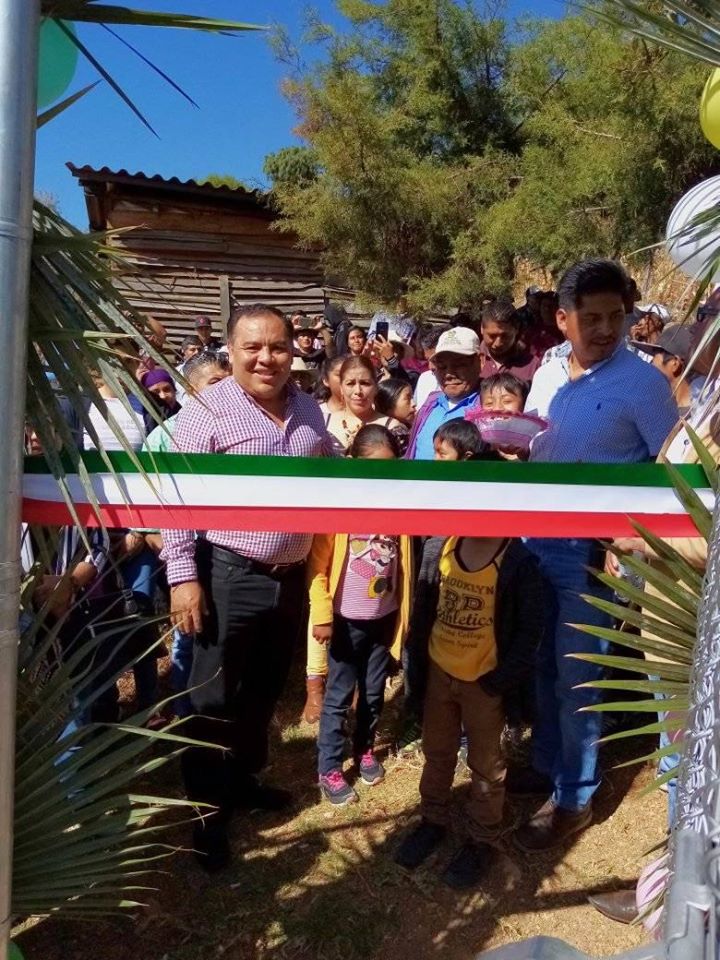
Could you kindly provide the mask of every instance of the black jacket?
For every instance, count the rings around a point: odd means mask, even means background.
[[[501,561],[498,576],[495,610],[495,634],[498,664],[495,669],[480,677],[478,682],[488,693],[505,697],[517,692],[533,671],[535,653],[543,635],[545,618],[543,580],[536,560],[520,540],[512,540]],[[439,561],[447,538],[430,538],[425,542],[415,593],[407,641],[409,659],[415,660],[415,668],[424,674],[423,665],[427,663],[430,636],[435,619],[439,597]]]

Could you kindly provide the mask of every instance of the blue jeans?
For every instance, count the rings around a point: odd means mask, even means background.
[[[659,760],[657,769],[659,777],[673,770],[677,773],[667,783],[668,817],[668,826],[671,831],[675,822],[677,802],[677,774],[681,758],[680,753],[678,752],[663,757]],[[670,735],[666,732],[661,732],[659,736],[659,747],[663,748],[668,746],[673,742]],[[654,698],[659,701],[670,701],[671,699],[662,694],[655,693]],[[662,722],[669,714],[665,711],[658,713],[658,720]],[[650,677],[651,680],[657,680],[657,677]]]
[[[536,672],[537,716],[533,729],[532,758],[535,769],[551,778],[554,783],[553,801],[561,808],[572,811],[580,810],[588,804],[600,783],[597,742],[601,736],[602,716],[599,712],[579,713],[580,708],[601,702],[602,691],[589,689],[577,689],[577,685],[603,678],[603,668],[569,657],[573,653],[606,654],[609,643],[579,631],[569,625],[575,623],[611,628],[613,624],[611,617],[595,609],[582,599],[581,593],[611,601],[613,592],[601,584],[585,569],[588,565],[597,568],[600,564],[600,549],[594,540],[530,539],[526,545],[537,558],[548,585],[545,635],[538,650]]]
[[[131,591],[141,616],[152,617],[154,612],[154,595],[160,567],[158,557],[146,546],[140,553],[127,560],[120,568],[125,587]],[[157,663],[158,653],[155,648],[141,658],[133,667],[138,709],[143,710],[156,704],[159,697]],[[153,630],[138,630],[131,642],[131,655],[135,655],[150,646],[155,638]]]
[[[189,685],[189,679],[193,661],[194,636],[175,629],[173,633],[171,652],[171,681],[172,689],[177,693],[186,691]],[[175,712],[178,717],[188,717],[192,712],[190,696],[177,697],[173,702]]]
[[[353,737],[353,754],[357,759],[372,747],[384,703],[384,690],[391,663],[390,650],[397,614],[391,613],[379,620],[351,620],[335,615],[328,657],[328,676],[318,735],[319,773],[325,775],[342,768],[345,744],[345,724],[356,686],[358,690],[355,730]]]

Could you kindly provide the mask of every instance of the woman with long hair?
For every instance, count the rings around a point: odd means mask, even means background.
[[[376,423],[387,428],[400,440],[402,434],[408,432],[408,428],[392,417],[378,413],[374,407],[378,391],[377,375],[370,360],[363,356],[350,356],[344,360],[340,369],[340,382],[345,409],[330,414],[326,427],[335,440],[339,452],[345,453],[352,443],[357,432],[365,425]]]

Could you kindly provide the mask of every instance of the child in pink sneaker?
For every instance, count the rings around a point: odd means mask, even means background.
[[[402,642],[408,625],[411,596],[411,546],[409,537],[356,533],[315,536],[309,562],[311,628],[316,641],[328,645],[328,676],[318,735],[319,786],[324,797],[337,806],[358,801],[358,796],[346,779],[343,770],[346,720],[356,688],[358,694],[353,741],[353,754],[361,782],[374,786],[384,778],[384,769],[372,750],[384,702],[384,690],[393,659],[399,660]],[[350,451],[351,457],[367,459],[395,459],[398,455],[397,441],[385,427],[369,424],[358,431]]]

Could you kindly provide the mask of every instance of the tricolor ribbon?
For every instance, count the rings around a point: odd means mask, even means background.
[[[623,465],[397,461],[263,457],[202,454],[139,454],[136,461],[125,453],[108,454],[113,471],[98,453],[84,453],[81,457],[92,496],[77,471],[65,479],[80,521],[90,526],[102,521],[106,526],[206,530],[259,530],[313,533],[369,530],[392,534],[561,537],[607,537],[633,535],[630,517],[662,536],[697,536],[696,528],[675,493],[667,468],[654,464]],[[60,486],[41,457],[26,458],[23,517],[28,522],[57,526],[72,520]],[[711,510],[715,499],[701,466],[684,466],[678,469]]]

